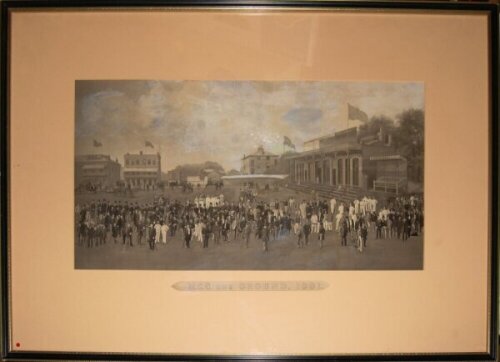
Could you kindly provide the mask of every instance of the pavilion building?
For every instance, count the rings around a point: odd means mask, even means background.
[[[351,190],[372,190],[399,193],[407,187],[407,160],[398,153],[392,142],[392,135],[382,129],[372,134],[366,133],[362,134],[359,127],[352,127],[329,135],[309,140],[303,143],[304,151],[286,156],[291,183],[299,185],[309,185],[313,189],[318,185],[335,189],[341,188]]]

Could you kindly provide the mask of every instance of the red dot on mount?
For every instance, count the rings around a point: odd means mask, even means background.
[[[18,341],[16,344],[16,347],[20,347],[20,343]]]

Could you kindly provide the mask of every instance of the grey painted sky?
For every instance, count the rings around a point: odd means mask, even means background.
[[[288,136],[300,151],[305,140],[332,133],[347,127],[347,102],[366,112],[368,116],[385,115],[393,118],[404,110],[411,108],[424,109],[424,83],[333,82],[197,81],[76,81],[75,140],[76,154],[97,153],[109,154],[123,163],[123,156],[126,152],[153,151],[143,146],[146,140],[151,141],[162,154],[162,170],[170,170],[179,164],[202,162],[207,160],[219,162],[225,169],[239,168],[242,155],[254,152],[260,144],[267,150],[278,154],[283,151],[283,136]],[[93,147],[94,138],[102,143],[102,147]]]

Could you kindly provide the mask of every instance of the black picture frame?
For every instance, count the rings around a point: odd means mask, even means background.
[[[0,129],[1,199],[1,254],[2,328],[2,357],[7,360],[98,360],[129,361],[138,360],[147,361],[170,360],[255,360],[296,359],[351,361],[420,361],[497,360],[498,335],[497,323],[498,315],[498,239],[500,222],[498,212],[499,201],[498,197],[499,185],[498,173],[499,163],[498,90],[498,15],[499,8],[495,3],[479,2],[415,2],[347,1],[336,1],[232,0],[187,0],[84,0],[62,1],[30,0],[24,1],[6,0],[1,3],[1,16],[2,28],[0,45],[1,59],[0,114],[2,122]],[[9,168],[9,71],[10,67],[9,50],[10,44],[9,33],[10,21],[9,12],[14,9],[82,9],[86,8],[103,9],[118,9],[125,7],[135,9],[147,9],[161,7],[237,8],[254,7],[265,9],[288,8],[338,9],[391,10],[414,10],[428,12],[457,10],[474,12],[479,11],[488,13],[490,18],[489,29],[490,97],[490,150],[491,200],[492,206],[490,224],[490,299],[491,309],[489,324],[489,350],[485,353],[436,354],[384,355],[289,356],[217,355],[169,355],[112,353],[22,352],[12,350],[10,333],[9,266]]]

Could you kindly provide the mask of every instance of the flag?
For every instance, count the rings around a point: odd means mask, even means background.
[[[149,147],[154,148],[154,146],[150,141],[146,140],[145,143],[145,147]]]
[[[286,136],[284,136],[284,141],[283,143],[284,145],[289,147],[295,149],[295,145],[291,142],[290,138]]]
[[[93,142],[93,146],[96,147],[101,147],[102,145],[102,143],[94,139]]]
[[[359,120],[365,122],[369,121],[368,120],[368,118],[367,114],[358,108],[348,103],[348,120]]]

